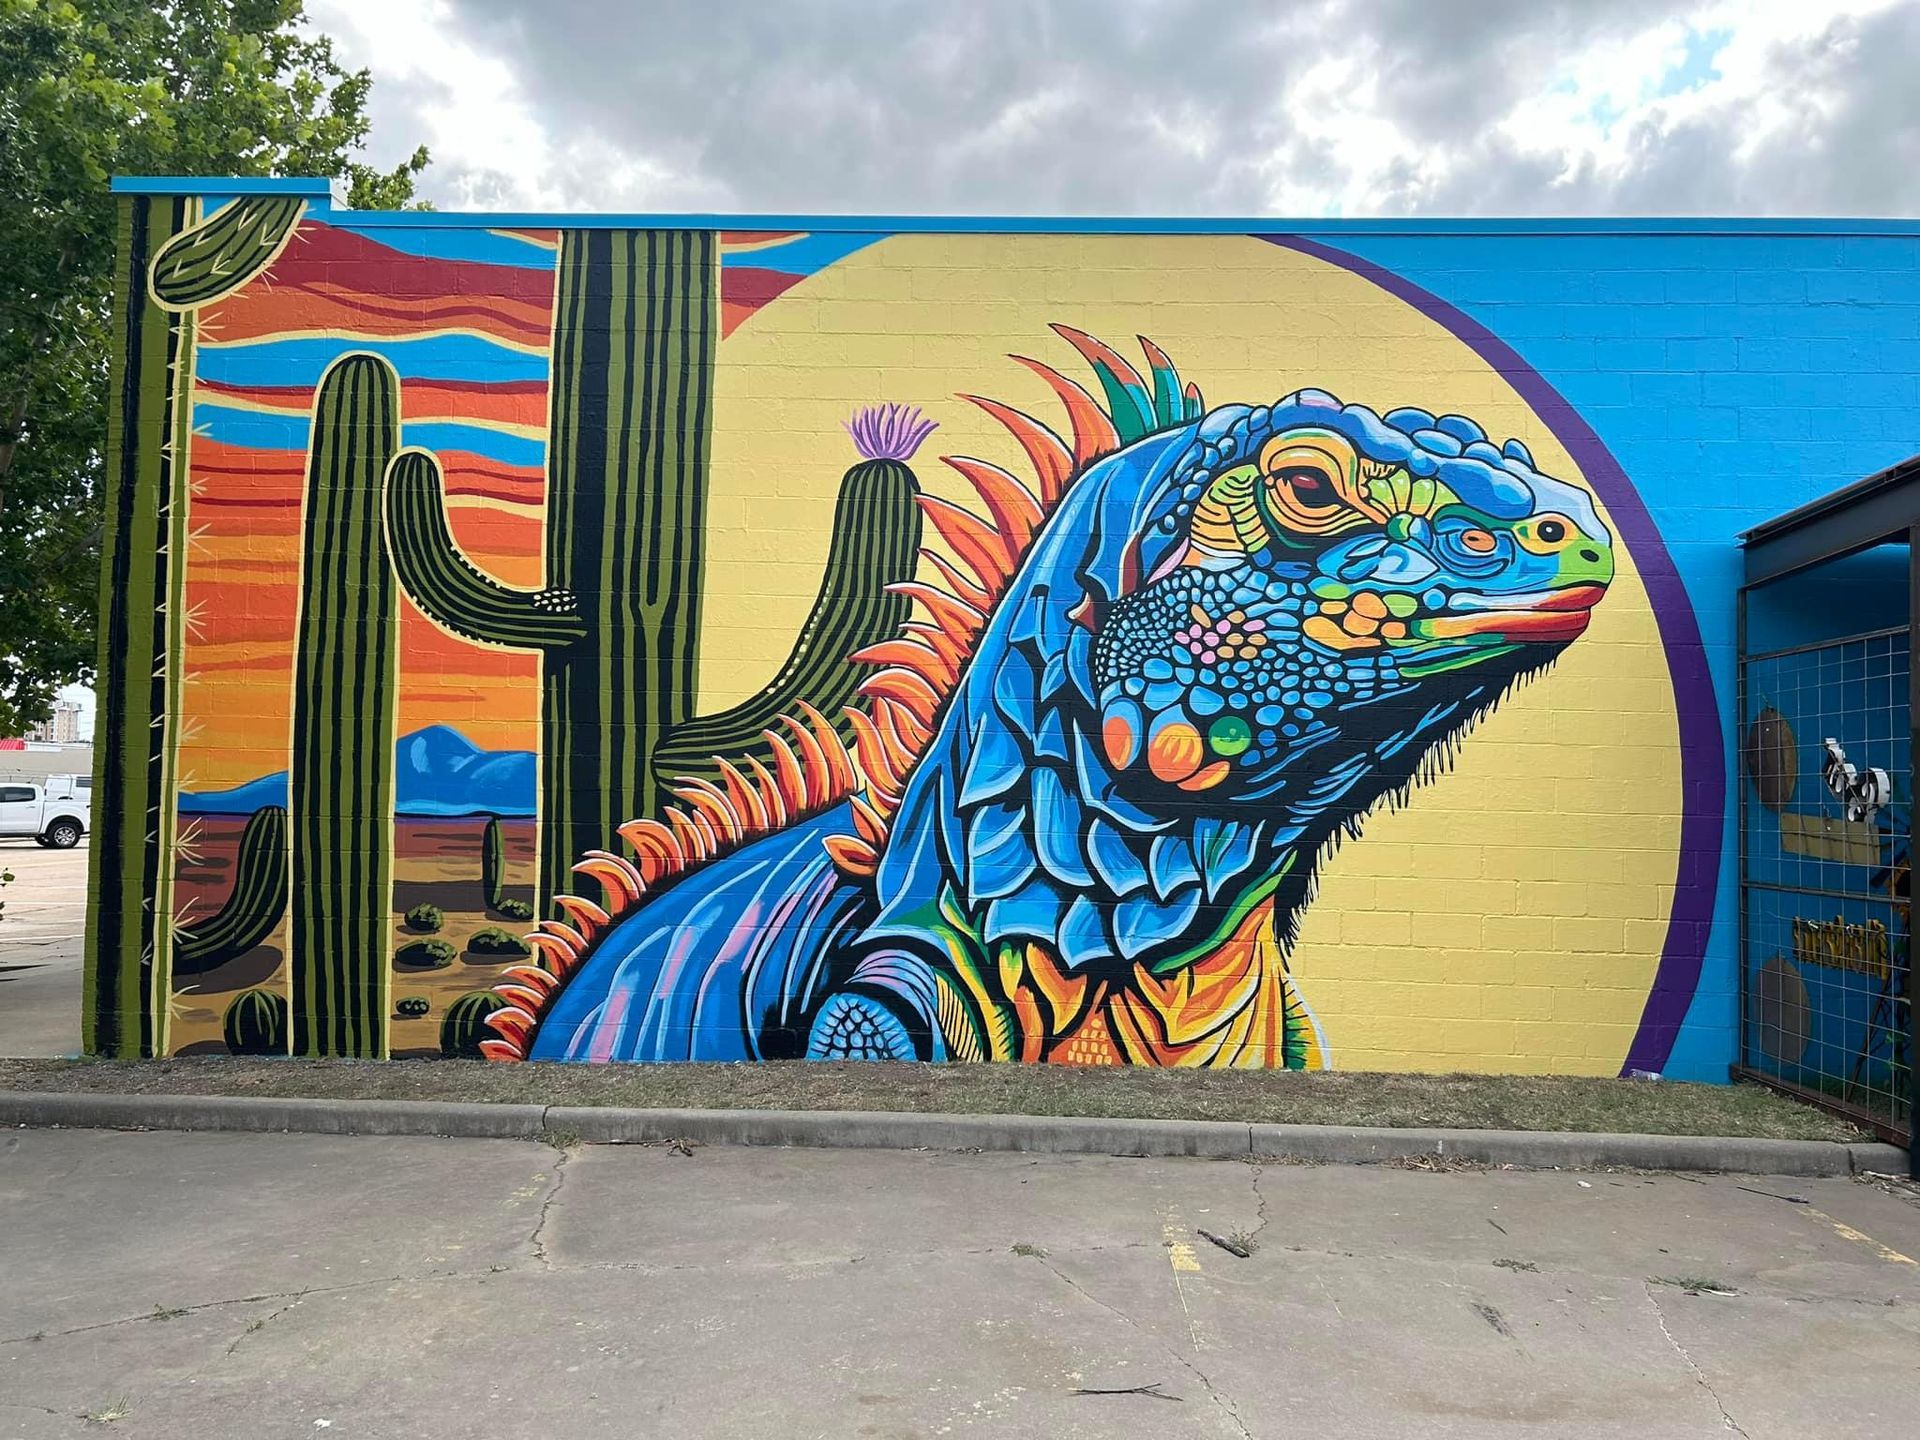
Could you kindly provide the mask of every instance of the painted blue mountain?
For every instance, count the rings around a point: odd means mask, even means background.
[[[481,750],[451,727],[436,725],[411,733],[396,742],[395,810],[400,816],[450,816],[492,814],[507,817],[531,817],[536,813],[537,763],[532,752]],[[266,805],[288,805],[288,776],[284,770],[224,790],[180,793],[178,810],[183,814],[249,814]]]

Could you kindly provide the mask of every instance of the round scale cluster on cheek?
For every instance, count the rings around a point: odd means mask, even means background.
[[[1205,788],[1271,761],[1337,706],[1371,698],[1387,683],[1392,661],[1384,657],[1329,654],[1302,641],[1302,621],[1318,607],[1303,581],[1242,566],[1229,571],[1183,568],[1118,605],[1095,640],[1094,672],[1101,699],[1103,748],[1117,770],[1141,766],[1156,778],[1188,789]]]

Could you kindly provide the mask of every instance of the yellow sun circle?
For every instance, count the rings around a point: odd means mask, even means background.
[[[1587,483],[1553,433],[1504,377],[1444,326],[1359,276],[1322,260],[1247,237],[972,235],[904,235],[882,240],[810,277],[753,315],[721,347],[717,369],[700,700],[703,713],[737,702],[768,682],[788,653],[818,587],[836,494],[855,453],[843,425],[858,407],[887,401],[919,405],[940,427],[911,463],[924,490],[967,504],[972,492],[937,456],[972,455],[1026,474],[1026,460],[1000,425],[957,395],[991,395],[1066,430],[1053,393],[1008,354],[1030,355],[1090,383],[1076,354],[1047,327],[1064,322],[1132,353],[1136,334],[1156,342],[1211,403],[1264,403],[1306,386],[1384,411],[1401,406],[1469,415],[1497,439],[1522,438],[1546,474]],[[1653,610],[1631,555],[1620,547],[1617,574],[1587,633],[1462,740],[1453,766],[1413,789],[1403,807],[1378,811],[1327,861],[1288,962],[1337,1068],[1616,1074],[1631,1042],[1660,958],[1677,869],[1681,787],[1677,711]]]

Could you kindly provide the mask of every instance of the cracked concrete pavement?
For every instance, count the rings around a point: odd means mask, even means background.
[[[0,1144],[0,1437],[329,1437],[938,1436],[1283,1436],[1337,1428],[1345,1440],[1418,1436],[1877,1436],[1901,1431],[1920,1402],[1920,1204],[1910,1190],[1849,1181],[1255,1165],[1244,1162],[958,1153],[598,1146],[566,1151],[515,1141],[10,1130]],[[1201,1228],[1254,1241],[1245,1261],[1196,1238]]]

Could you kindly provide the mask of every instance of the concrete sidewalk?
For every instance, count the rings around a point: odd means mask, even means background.
[[[1920,1400],[1920,1206],[1908,1194],[1852,1181],[1255,1165],[1242,1161],[715,1148],[591,1147],[566,1153],[526,1141],[18,1130],[0,1139],[0,1437],[104,1433],[80,1417],[125,1411],[110,1433],[130,1437],[415,1437],[936,1436],[1475,1436],[1881,1436],[1905,1432]],[[1197,1237],[1201,1229],[1254,1240],[1245,1261]],[[1732,1293],[1690,1295],[1680,1279]],[[1156,1393],[1077,1394],[1146,1385]]]

